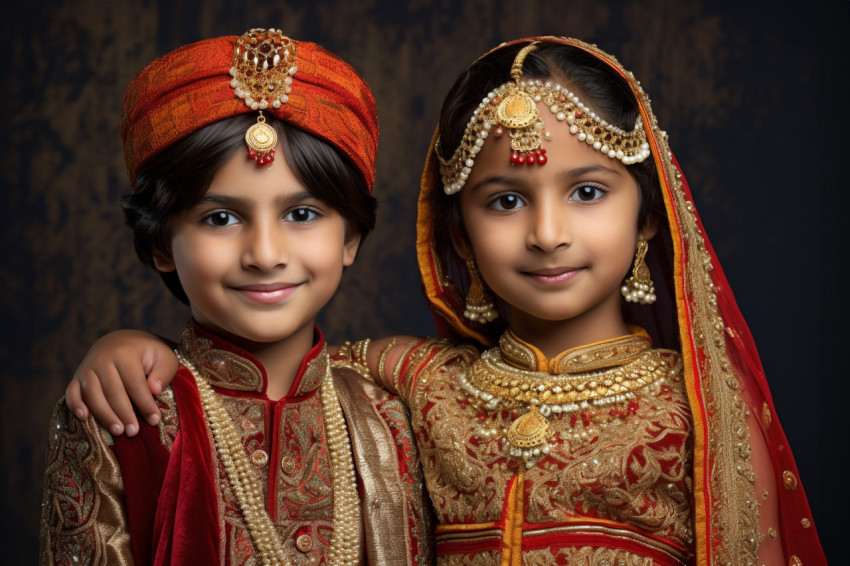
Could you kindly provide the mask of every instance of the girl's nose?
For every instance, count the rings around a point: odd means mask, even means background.
[[[527,245],[530,249],[534,249],[548,253],[567,247],[571,244],[572,240],[566,216],[557,204],[544,202],[536,206],[535,214],[530,216],[531,225],[528,231]]]

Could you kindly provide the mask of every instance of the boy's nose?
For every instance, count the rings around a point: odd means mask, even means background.
[[[279,226],[261,225],[253,228],[247,236],[243,256],[243,263],[245,267],[262,271],[269,271],[287,265],[289,258],[287,240],[284,230]]]

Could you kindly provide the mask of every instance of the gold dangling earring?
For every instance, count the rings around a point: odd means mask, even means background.
[[[655,302],[656,298],[654,285],[650,277],[650,271],[645,261],[645,257],[648,250],[648,242],[642,238],[638,241],[636,255],[632,271],[632,276],[627,279],[621,289],[621,293],[628,302],[634,302],[644,304],[651,304]]]
[[[464,317],[472,321],[484,324],[497,318],[498,314],[493,302],[486,291],[474,260],[470,259],[466,261],[470,277],[470,284],[465,305]]]

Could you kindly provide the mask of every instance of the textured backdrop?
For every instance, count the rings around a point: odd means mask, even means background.
[[[846,451],[846,416],[838,420],[848,396],[841,333],[847,314],[847,283],[835,275],[848,257],[846,227],[848,88],[845,77],[850,49],[839,40],[850,28],[850,4],[845,0],[797,2],[740,2],[736,9],[715,2],[644,0],[605,3],[596,0],[460,2],[369,0],[245,2],[216,0],[194,3],[165,0],[0,2],[0,43],[5,63],[0,66],[0,181],[7,211],[0,225],[3,339],[0,343],[0,453],[3,462],[0,486],[0,542],[4,563],[35,563],[46,424],[51,408],[89,345],[107,330],[135,326],[175,337],[187,312],[168,295],[158,278],[138,264],[116,202],[128,189],[117,130],[122,93],[130,79],[155,57],[188,42],[258,27],[280,27],[290,36],[323,44],[351,63],[374,88],[382,127],[376,194],[380,200],[379,224],[321,321],[331,341],[366,335],[433,332],[420,296],[413,252],[415,204],[419,173],[444,93],[465,64],[503,40],[543,33],[581,37],[611,51],[641,79],[693,188],[698,207],[757,342],[827,550],[838,551],[848,496],[830,480],[847,472],[830,453]]]

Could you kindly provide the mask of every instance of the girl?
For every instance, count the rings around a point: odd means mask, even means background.
[[[446,99],[421,182],[417,252],[426,294],[441,332],[454,340],[403,337],[357,344],[350,359],[408,402],[430,496],[437,515],[437,556],[440,564],[826,564],[791,454],[777,419],[753,342],[701,226],[686,183],[638,82],[611,55],[573,39],[545,37],[506,43],[482,57],[460,76]],[[78,375],[92,383],[91,371],[114,377],[112,361],[84,368]]]
[[[374,223],[375,200],[371,196],[377,140],[377,123],[372,92],[348,65],[317,45],[292,40],[278,30],[254,29],[240,37],[222,37],[184,46],[153,62],[132,81],[124,98],[121,131],[133,193],[123,201],[139,258],[159,271],[167,286],[190,307],[192,316],[177,347],[180,363],[169,389],[156,399],[163,417],[158,427],[145,426],[135,438],[112,437],[92,421],[77,422],[60,401],[51,420],[41,531],[43,564],[297,564],[426,563],[430,561],[428,514],[413,440],[403,405],[344,367],[332,369],[324,339],[313,323]]]

